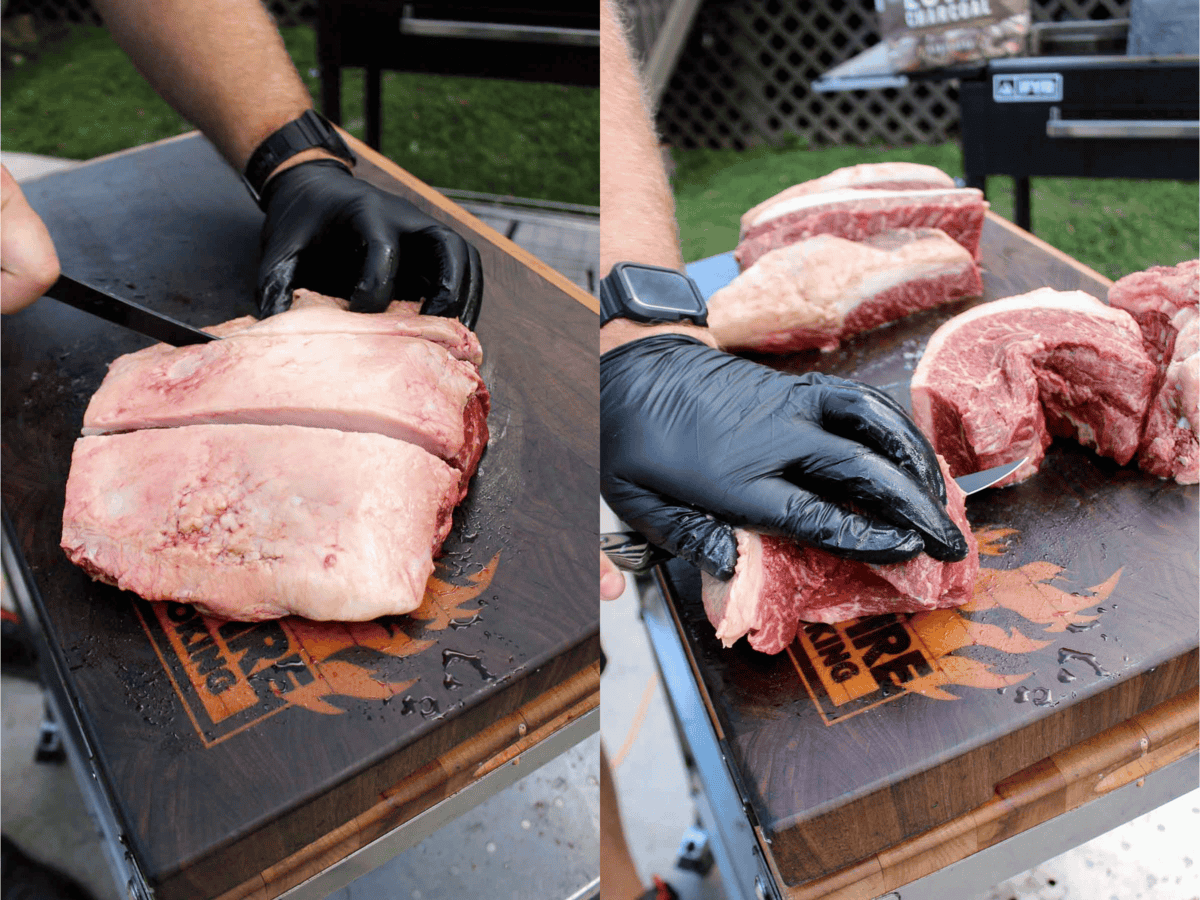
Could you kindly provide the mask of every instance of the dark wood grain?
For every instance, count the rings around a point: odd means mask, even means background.
[[[682,626],[708,697],[778,871],[787,885],[800,885],[855,865],[982,806],[1005,778],[1193,688],[1197,677],[1198,487],[1166,482],[1104,459],[1065,439],[1054,443],[1037,476],[1015,487],[983,493],[967,502],[972,528],[988,550],[974,602],[956,613],[872,620],[841,626],[837,647],[830,632],[816,632],[775,656],[760,655],[741,642],[731,649],[721,648],[700,604],[697,572],[676,561],[669,568]],[[911,370],[935,327],[980,300],[969,300],[892,324],[845,344],[833,353],[757,358],[796,372],[816,369],[875,384],[908,406]],[[1047,286],[1106,296],[1108,281],[994,216],[988,216],[982,243],[986,301]],[[828,653],[846,650],[859,672],[852,681],[836,682],[817,645]],[[895,663],[893,674],[870,678],[865,655],[874,645],[880,652],[874,663]]]
[[[445,596],[420,615],[387,618],[349,636],[343,627],[291,621],[250,629],[188,618],[188,608],[155,607],[89,579],[65,559],[58,546],[69,454],[86,404],[112,359],[150,341],[45,299],[5,321],[3,332],[3,503],[14,525],[50,641],[61,657],[88,736],[110,785],[133,852],[161,900],[210,897],[234,887],[377,804],[380,792],[599,659],[596,586],[597,468],[596,316],[591,298],[459,209],[359,145],[361,177],[409,198],[474,241],[483,259],[485,294],[478,332],[486,354],[482,373],[492,393],[491,441],[438,565]],[[202,139],[194,135],[125,153],[27,184],[25,192],[52,232],[65,272],[199,326],[252,312],[260,214],[237,179]],[[215,695],[186,652],[171,653],[180,638],[215,641],[235,685]]]

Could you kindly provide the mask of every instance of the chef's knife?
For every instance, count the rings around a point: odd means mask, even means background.
[[[641,574],[658,564],[667,562],[672,558],[672,554],[650,543],[638,532],[607,532],[600,535],[600,548],[619,568]],[[969,496],[995,484],[1026,462],[1027,458],[956,478],[954,482]]]
[[[85,284],[63,273],[44,295],[51,298],[162,342],[176,346],[190,345],[216,340],[217,337],[159,312]]]

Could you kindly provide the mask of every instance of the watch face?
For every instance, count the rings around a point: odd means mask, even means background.
[[[691,281],[680,273],[669,270],[634,267],[623,268],[622,276],[629,290],[633,306],[640,312],[653,318],[675,319],[681,316],[701,316],[707,311],[703,299],[699,297]]]

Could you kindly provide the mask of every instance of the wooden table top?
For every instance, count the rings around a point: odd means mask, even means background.
[[[1165,742],[1184,753],[1195,746],[1198,610],[1198,489],[1153,478],[1062,440],[1054,442],[1037,476],[1017,486],[978,494],[968,501],[968,517],[981,545],[983,567],[972,601],[960,609],[805,627],[784,653],[769,657],[740,644],[722,649],[701,607],[698,571],[676,560],[667,567],[678,617],[719,737],[727,743],[767,854],[790,897],[873,897],[923,874],[910,866],[888,869],[887,853],[922,840],[940,846],[940,866],[957,858],[937,841],[962,840],[965,817],[988,822],[995,840],[1037,821],[1029,809],[1000,826],[980,814],[1010,786],[1056,769],[1050,760],[1093,742],[1112,751],[1115,729],[1132,738],[1133,756],[1153,753]],[[934,328],[980,300],[969,300],[904,320],[846,344],[834,353],[759,359],[793,371],[815,369],[881,386],[907,406],[912,368]],[[1045,286],[1083,290],[1105,299],[1110,282],[997,216],[988,215],[982,241],[985,301]],[[1138,729],[1128,724],[1140,715],[1149,723]]]
[[[64,483],[85,406],[113,358],[151,343],[147,339],[46,299],[5,320],[3,331],[3,500],[44,627],[138,863],[161,900],[270,893],[288,880],[271,866],[310,866],[318,842],[364,821],[394,825],[408,814],[393,798],[435,797],[560,715],[593,706],[598,692],[599,622],[597,603],[598,442],[595,299],[358,141],[359,176],[411,200],[476,243],[483,261],[486,291],[477,331],[486,353],[482,373],[492,393],[491,442],[447,543],[423,605],[415,614],[350,625],[292,619],[256,624],[210,621],[183,604],[151,604],[90,579],[59,550]],[[193,134],[104,158],[24,185],[25,194],[50,228],[65,272],[201,327],[252,312],[260,214],[238,179],[202,138]],[[514,726],[494,735],[486,729],[501,721]]]

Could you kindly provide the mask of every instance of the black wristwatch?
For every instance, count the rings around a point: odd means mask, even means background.
[[[310,108],[297,119],[283,126],[264,140],[252,154],[242,175],[242,180],[257,204],[261,205],[262,193],[268,179],[278,165],[306,149],[323,148],[353,166],[357,159],[335,128],[322,116]]]
[[[671,323],[689,320],[698,326],[707,326],[707,303],[697,284],[688,276],[674,269],[628,262],[614,264],[609,274],[600,283],[601,326],[614,318],[620,317],[643,323]]]

